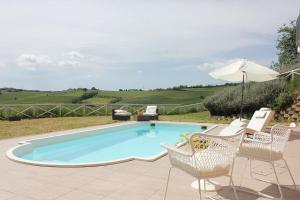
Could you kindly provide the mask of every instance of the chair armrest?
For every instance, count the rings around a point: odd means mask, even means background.
[[[253,136],[253,138],[244,138],[244,141],[249,142],[254,142],[264,144],[271,144],[272,142],[272,137],[269,133],[259,132],[255,132]]]

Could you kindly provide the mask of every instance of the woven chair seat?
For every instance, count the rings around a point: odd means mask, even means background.
[[[271,148],[271,145],[267,144],[260,144],[254,143],[248,142],[250,143],[244,142],[240,148],[239,153],[239,155],[250,157],[259,158],[263,160],[270,160],[274,161],[279,160],[283,158],[283,153],[274,149]]]
[[[240,148],[239,151],[238,155],[240,156],[254,158],[271,161],[281,160],[283,158],[283,154],[285,146],[287,139],[284,135],[277,135],[273,134],[271,137],[271,134],[262,132],[256,132],[253,137],[253,139],[245,139]]]
[[[203,150],[201,151],[196,153],[191,157],[186,157],[184,162],[183,163],[181,159],[176,159],[172,160],[172,164],[176,167],[181,169],[188,173],[196,178],[204,179],[205,178],[212,178],[229,174],[231,163],[230,164],[231,159],[226,159],[225,155],[221,153],[215,152],[213,152],[209,150]]]

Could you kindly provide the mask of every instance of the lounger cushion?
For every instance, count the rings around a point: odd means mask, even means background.
[[[266,126],[269,122],[270,122],[274,115],[274,112],[272,111],[264,111],[258,110],[260,111],[255,111],[255,112],[250,121],[248,125],[247,126],[248,129],[256,131],[266,131],[264,130]],[[266,115],[263,117],[261,116]],[[261,108],[264,109],[266,108]],[[257,116],[259,117],[256,117]]]
[[[158,114],[156,113],[157,109],[157,106],[147,106],[146,111],[144,114]]]
[[[125,110],[117,109],[113,111],[116,113],[126,113],[128,111]]]
[[[246,119],[236,119],[232,121],[229,126],[242,127],[246,127],[249,121]]]
[[[245,128],[243,127],[231,126],[227,126],[218,133],[219,136],[231,136],[236,134],[243,129]]]
[[[131,116],[131,113],[125,110],[117,109],[119,110],[114,110],[114,114],[118,116]]]
[[[258,111],[260,112],[255,112],[255,117],[258,118],[265,118],[265,117],[267,113],[268,112],[262,111]]]
[[[123,112],[125,113],[117,113],[114,115],[121,116],[131,116],[131,113],[127,112]]]
[[[264,107],[260,108],[259,112],[260,111],[273,111],[269,108]]]

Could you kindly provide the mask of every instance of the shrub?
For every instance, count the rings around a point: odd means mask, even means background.
[[[277,99],[281,93],[287,91],[287,85],[285,81],[279,80],[272,81],[261,83],[247,83],[245,86],[244,98],[243,109],[243,113],[246,115],[252,115],[252,113],[262,107],[269,107],[273,108],[276,104]],[[223,91],[217,93],[212,96],[206,98],[203,103],[206,108],[210,111],[211,115],[224,116],[231,116],[240,114],[241,98],[241,86],[236,86],[238,87],[224,89]]]
[[[85,100],[93,97],[97,95],[98,93],[98,91],[96,90],[92,90],[88,92],[86,92],[80,96],[72,99],[72,103],[75,104],[75,103],[79,103],[83,100]]]
[[[108,102],[112,104],[122,101],[121,100],[123,99],[120,97],[114,97]]]
[[[275,111],[278,112],[282,110],[284,110],[291,106],[293,104],[294,96],[289,92],[284,92],[280,94],[276,99],[274,106],[273,106]]]

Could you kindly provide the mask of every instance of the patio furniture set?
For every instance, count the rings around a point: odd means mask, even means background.
[[[144,113],[140,114],[137,115],[137,121],[143,121],[158,120],[159,118],[159,111],[157,107],[158,106],[153,105],[152,106],[148,106],[147,105],[146,110]],[[125,110],[119,109],[113,109],[112,112],[112,119],[115,120],[121,120],[123,121],[130,120],[130,119],[132,115],[133,114]]]
[[[278,161],[283,161],[286,169],[292,181],[294,187],[296,190],[296,185],[291,172],[283,155],[286,145],[291,133],[290,127],[278,125],[274,125],[269,133],[265,132],[266,126],[270,121],[275,113],[271,110],[266,108],[262,108],[255,112],[250,121],[242,119],[235,120],[231,124],[216,135],[211,135],[194,133],[190,138],[188,144],[191,148],[191,152],[164,144],[160,145],[167,149],[171,165],[168,176],[164,199],[166,199],[170,175],[173,168],[179,169],[183,171],[197,179],[200,199],[206,198],[215,199],[207,194],[207,183],[213,183],[210,179],[222,176],[229,176],[229,184],[232,188],[236,199],[238,199],[237,190],[253,193],[267,198],[278,199],[283,199],[283,195],[279,181],[275,163]],[[240,186],[235,186],[232,177],[234,170],[235,161],[236,157],[243,157],[248,159],[250,166],[250,171],[251,177],[259,181],[270,182],[254,176],[252,164],[253,160],[269,163],[275,176],[276,184],[280,196],[276,198],[261,192],[253,192],[253,190],[245,189]]]

